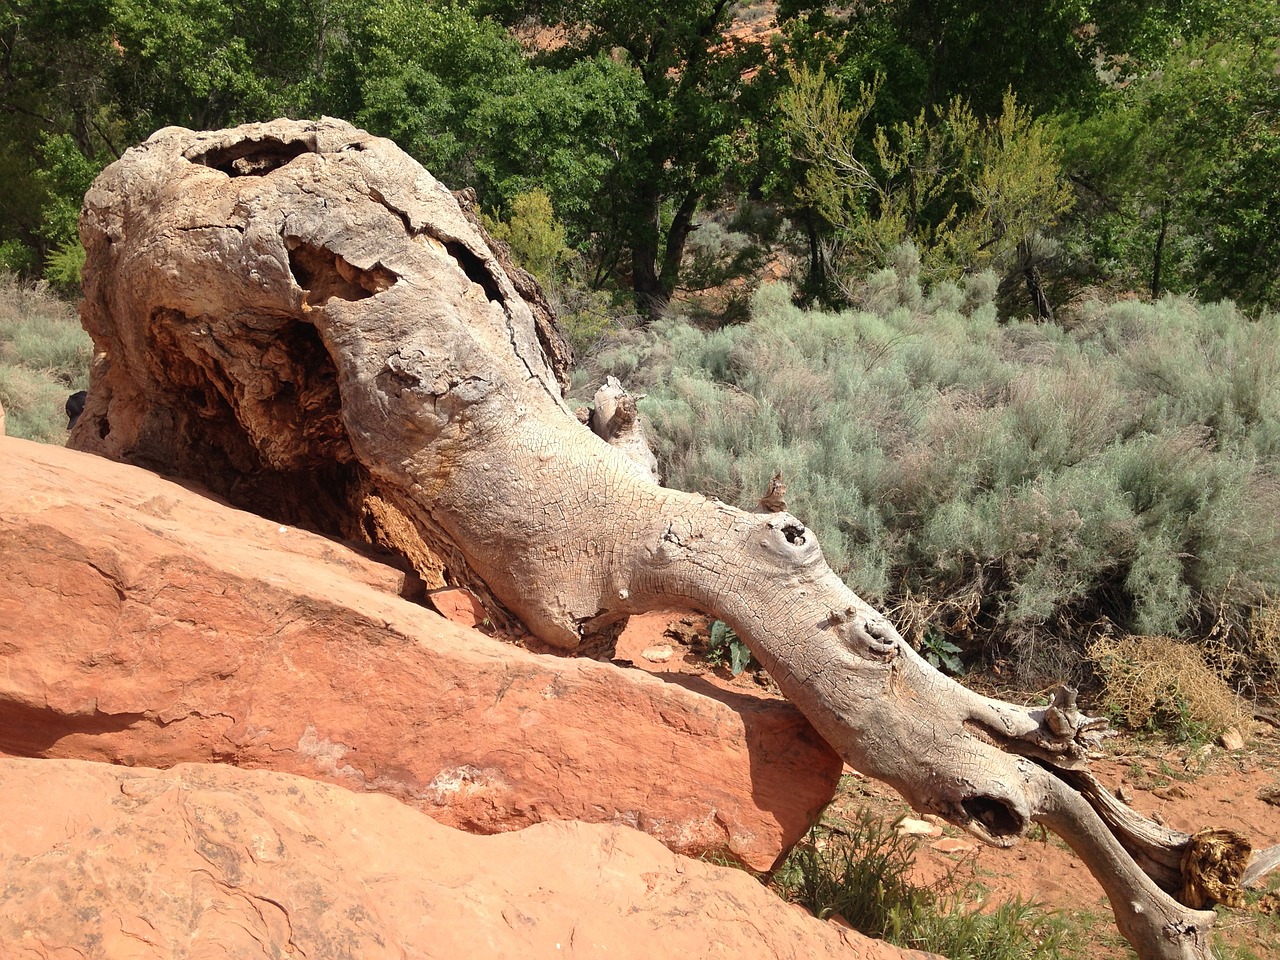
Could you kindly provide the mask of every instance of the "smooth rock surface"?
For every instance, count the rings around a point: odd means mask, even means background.
[[[486,615],[483,607],[475,596],[467,588],[455,587],[446,587],[430,591],[427,596],[430,604],[441,616],[453,623],[466,627],[474,628],[484,623]]]
[[[1245,745],[1244,737],[1238,729],[1234,727],[1229,727],[1220,734],[1219,741],[1223,748],[1229,751],[1234,751],[1243,749]]]
[[[722,692],[688,677],[684,685],[589,660],[534,654],[449,623],[430,610],[399,598],[403,575],[334,541],[246,514],[135,467],[56,447],[5,437],[0,448],[0,753],[158,766],[211,761],[283,771],[392,795],[450,825],[488,834],[557,819],[629,823],[687,854],[723,849],[754,868],[765,869],[799,837],[834,790],[842,764],[793,706]]]
[[[0,840],[0,955],[13,960],[90,956],[102,960],[186,960],[190,958],[438,958],[442,960],[532,958],[829,958],[852,960],[928,960],[924,954],[898,950],[813,918],[782,902],[744,872],[676,856],[642,833],[620,826],[557,821],[500,836],[476,837],[452,830],[382,795],[363,795],[289,775],[188,763],[165,771],[56,760],[4,760],[0,762],[0,803],[8,812]]]

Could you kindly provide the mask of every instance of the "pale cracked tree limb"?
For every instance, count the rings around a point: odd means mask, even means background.
[[[394,523],[367,530],[369,498],[406,519],[417,538],[405,557],[432,554],[446,578],[475,588],[496,618],[518,620],[546,644],[569,651],[591,647],[634,613],[681,604],[729,622],[787,695],[849,764],[896,787],[917,809],[938,814],[993,844],[1011,846],[1038,821],[1065,837],[1109,892],[1120,928],[1143,960],[1208,959],[1211,914],[1190,909],[1174,899],[1190,837],[1159,829],[1105,793],[1084,769],[1102,731],[1100,722],[1080,715],[1067,692],[1046,708],[1029,709],[980,696],[939,673],[910,648],[886,619],[847,588],[827,566],[812,532],[788,512],[751,513],[643,479],[624,456],[583,427],[564,404],[555,366],[530,308],[447,191],[392,144],[337,121],[280,121],[205,134],[168,127],[105,170],[88,195],[81,230],[86,251],[84,323],[104,355],[94,366],[88,403],[71,445],[198,479],[239,503],[341,534],[358,530],[395,547]]]

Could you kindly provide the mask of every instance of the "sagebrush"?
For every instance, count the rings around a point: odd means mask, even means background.
[[[964,648],[968,660],[1006,661],[1016,681],[1080,677],[1084,640],[1094,631],[1226,638],[1240,649],[1249,645],[1251,619],[1267,597],[1280,595],[1280,317],[1249,319],[1229,304],[1200,305],[1186,298],[1082,304],[1063,325],[998,321],[987,274],[922,290],[913,258],[905,255],[868,285],[867,309],[831,312],[801,310],[782,285],[766,285],[755,295],[750,322],[707,332],[676,318],[614,336],[597,352],[591,379],[612,373],[642,393],[667,483],[752,507],[777,469],[785,474],[791,509],[817,532],[829,561],[855,590],[896,615],[915,643],[931,628]]]

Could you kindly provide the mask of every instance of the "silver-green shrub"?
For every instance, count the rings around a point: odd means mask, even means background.
[[[1068,326],[998,321],[991,303],[995,285],[983,276],[921,294],[911,257],[902,256],[890,276],[874,277],[864,310],[835,313],[798,309],[785,286],[767,284],[755,294],[750,322],[707,332],[676,319],[621,335],[600,352],[593,375],[615,374],[643,394],[666,482],[751,508],[779,468],[787,483],[789,508],[816,530],[831,564],[857,591],[892,611],[916,641],[930,628],[964,645],[968,659],[1007,660],[1019,679],[1076,675],[1087,638],[1105,631],[1194,636],[1234,634],[1243,646],[1251,612],[1280,586],[1280,318],[1248,319],[1229,304],[1201,305],[1184,298],[1085,304]]]

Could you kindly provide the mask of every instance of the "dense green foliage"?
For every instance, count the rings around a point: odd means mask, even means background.
[[[924,888],[913,883],[910,875],[919,841],[896,831],[893,825],[865,809],[812,830],[805,841],[796,846],[774,876],[773,885],[784,898],[803,904],[819,919],[840,915],[855,929],[874,938],[887,940],[901,947],[970,960],[1055,960],[1063,955],[1065,925],[1060,920],[1018,900],[999,905],[992,911],[980,911],[964,903],[962,888],[945,880]]]
[[[65,443],[67,422],[64,409],[69,393],[87,388],[91,343],[70,306],[40,287],[19,281],[11,275],[0,274],[0,404],[5,412],[5,431],[8,435],[45,442]]]
[[[913,249],[900,248],[897,266],[870,277],[867,310],[838,313],[800,310],[781,286],[764,286],[755,297],[751,322],[708,332],[675,319],[617,337],[597,357],[596,373],[617,375],[647,396],[640,406],[653,425],[667,482],[751,507],[777,469],[784,471],[791,509],[814,528],[833,567],[861,594],[892,611],[918,643],[931,628],[965,649],[968,659],[1011,660],[1023,678],[1077,674],[1087,634],[1110,629],[1146,634],[1228,635],[1246,644],[1250,617],[1266,595],[1280,595],[1280,318],[1249,321],[1230,305],[1199,306],[1186,299],[1083,304],[1069,324],[1001,323],[991,302],[995,278],[979,273],[961,287],[946,281],[922,291]]]
[[[561,259],[555,280],[594,290],[629,291],[644,318],[658,317],[674,295],[728,276],[750,284],[768,253],[793,248],[804,293],[831,303],[858,300],[857,281],[905,237],[918,244],[928,276],[958,276],[990,267],[1006,277],[1003,311],[1049,316],[1051,306],[1091,283],[1233,298],[1252,311],[1280,299],[1280,84],[1275,83],[1280,15],[1268,0],[1174,0],[1138,5],[1076,0],[1012,9],[1006,4],[905,0],[831,7],[802,0],[755,6],[717,0],[149,0],[13,0],[0,9],[0,265],[73,281],[74,220],[84,189],[104,164],[163,124],[209,127],[277,116],[340,115],[394,139],[451,186],[474,186],[485,209],[500,220],[518,216],[516,200],[542,189],[576,257]],[[738,223],[732,245],[719,244],[724,208],[773,209]]]
[[[1029,251],[1039,232],[1049,228],[1074,201],[1047,130],[1007,92],[998,115],[982,122],[960,96],[928,115],[923,109],[913,120],[875,129],[870,160],[859,160],[863,123],[873,110],[882,83],[863,85],[854,108],[845,108],[842,86],[804,68],[792,74],[793,86],[780,97],[783,130],[804,173],[794,192],[799,202],[825,225],[831,242],[823,251],[831,262],[819,269],[850,300],[866,265],[884,263],[895,246],[911,240],[920,252],[927,277],[953,279],[1002,261],[1017,251]],[[809,288],[831,300],[822,280],[810,274]],[[851,264],[856,272],[852,281],[846,270]]]
[[[1109,94],[1092,115],[1079,119],[1066,138],[1073,152],[1071,163],[1083,187],[1081,212],[1088,216],[1088,227],[1074,235],[1101,270],[1133,288],[1148,290],[1153,298],[1164,292],[1198,292],[1206,298],[1230,297],[1249,307],[1280,305],[1280,85],[1280,6],[1247,2],[1220,17],[1215,29],[1189,39],[1169,54],[1159,69],[1135,76]]]

